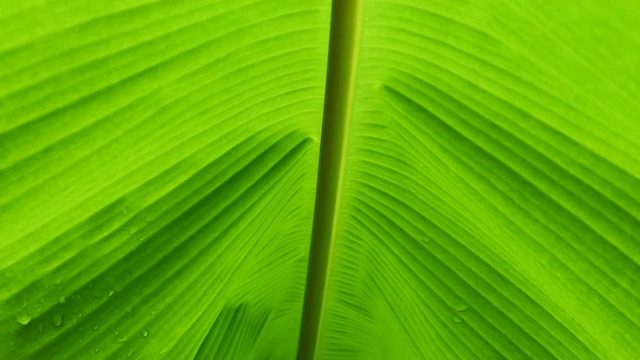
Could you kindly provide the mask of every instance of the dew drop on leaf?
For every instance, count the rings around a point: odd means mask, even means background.
[[[61,313],[57,313],[53,315],[53,322],[55,326],[61,326],[63,322],[63,316]]]
[[[58,302],[60,303],[64,303],[66,302],[66,298],[65,296],[61,296],[58,298]]]
[[[26,325],[32,320],[32,316],[30,314],[23,310],[20,310],[16,315],[16,319],[18,323],[22,325]]]
[[[108,295],[108,296],[112,296],[114,294],[114,290],[109,290]]]
[[[458,324],[462,323],[463,320],[462,319],[460,316],[454,316],[453,319],[454,323]]]
[[[467,310],[469,307],[469,305],[463,302],[461,302],[455,306],[455,310],[459,312],[463,312]]]
[[[146,338],[149,334],[149,333],[145,328],[142,332],[143,339],[144,338]]]
[[[44,326],[42,323],[38,325],[38,330],[41,335],[44,331]]]

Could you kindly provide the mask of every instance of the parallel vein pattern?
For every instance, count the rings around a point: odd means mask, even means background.
[[[328,8],[322,1],[284,1],[275,6],[270,1],[121,1],[114,3],[87,0],[18,2],[2,0],[0,59],[0,313],[0,359],[78,359],[82,358],[205,359],[291,358],[296,352],[313,204],[328,30]]]
[[[321,329],[321,359],[525,359],[631,359],[640,354],[640,218],[640,90],[637,73],[640,12],[626,1],[553,2],[537,1],[367,1],[341,220],[327,304],[328,313]]]

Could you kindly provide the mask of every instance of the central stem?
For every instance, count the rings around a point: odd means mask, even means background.
[[[362,0],[332,0],[330,37],[319,163],[314,216],[301,325],[297,356],[298,360],[313,360],[315,356],[323,313],[333,246],[335,237],[348,135],[348,128],[355,83],[355,77],[361,21]]]

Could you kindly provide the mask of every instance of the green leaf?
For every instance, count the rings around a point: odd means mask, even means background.
[[[0,231],[0,359],[292,359],[419,359],[633,359],[640,354],[640,101],[640,8],[632,0],[512,0],[283,0],[127,0],[112,2],[93,0],[0,0]]]
[[[287,1],[275,6],[270,1],[62,1],[1,2],[0,20],[0,192],[0,359],[169,358],[294,358],[300,319],[313,204],[328,34],[328,4],[321,1]]]
[[[640,11],[631,1],[451,1],[365,0],[363,31],[339,223],[319,339],[319,359],[521,359],[633,359],[640,354],[640,157],[640,78],[637,71],[640,59]]]

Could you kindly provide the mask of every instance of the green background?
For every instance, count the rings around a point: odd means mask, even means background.
[[[314,205],[331,10],[330,1],[99,0],[0,0],[0,359],[292,359],[297,349]],[[338,220],[317,351],[318,359],[633,359],[640,354],[640,55],[640,9],[634,0],[547,1],[543,0],[365,0],[353,107]]]

